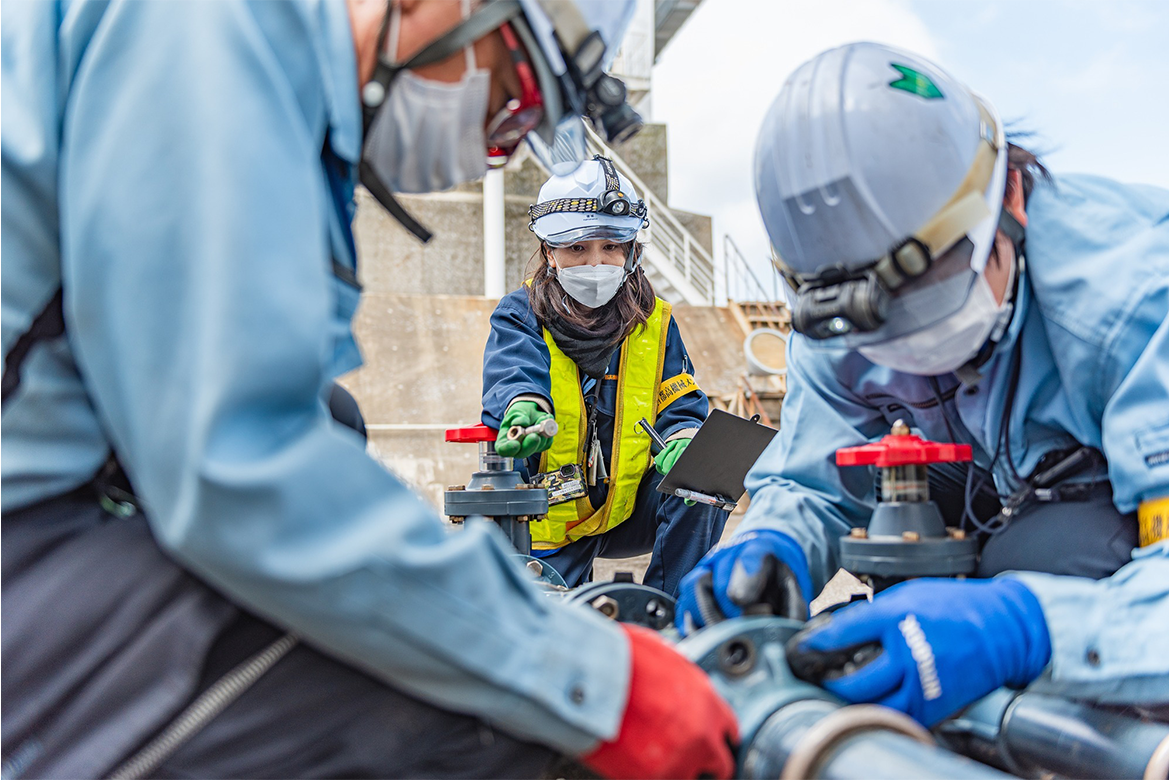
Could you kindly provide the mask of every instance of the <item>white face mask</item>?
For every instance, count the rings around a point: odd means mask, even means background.
[[[600,264],[595,266],[586,265],[557,269],[557,278],[566,293],[581,304],[591,309],[598,308],[611,300],[616,294],[625,280],[626,272],[622,266]]]
[[[452,84],[424,79],[407,70],[401,71],[390,85],[388,94],[370,128],[370,136],[365,146],[365,157],[390,191],[401,193],[423,193],[443,190],[482,177],[488,168],[484,125],[490,90],[490,71],[476,68],[473,49],[466,47],[467,70],[460,83]],[[391,53],[397,50],[400,9],[396,3],[392,8],[387,48]]]
[[[981,273],[967,299],[955,313],[932,326],[883,343],[860,347],[858,351],[873,363],[907,373],[925,376],[934,376],[953,372],[971,360],[989,339],[999,340],[1010,321],[1013,305],[1005,294],[1004,304],[997,304],[985,275]],[[1013,261],[1013,270],[1006,290],[1011,291],[1016,266]]]

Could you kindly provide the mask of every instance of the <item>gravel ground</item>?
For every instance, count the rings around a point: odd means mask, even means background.
[[[839,570],[811,604],[813,614],[835,604],[847,602],[854,593],[871,593],[870,589],[844,570]],[[596,559],[594,566],[594,581],[611,581],[617,572],[632,572],[636,581],[640,583],[650,560],[650,554],[622,559]],[[726,540],[742,520],[743,512],[739,509],[730,516],[722,538]]]

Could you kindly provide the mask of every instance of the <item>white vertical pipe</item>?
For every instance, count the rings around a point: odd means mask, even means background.
[[[493,168],[488,171],[483,180],[483,230],[484,252],[484,295],[490,298],[502,298],[506,293],[505,276],[505,227],[504,172],[502,168]]]

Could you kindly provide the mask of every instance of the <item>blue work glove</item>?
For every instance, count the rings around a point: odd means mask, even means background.
[[[1019,581],[1007,578],[977,581],[919,579],[899,584],[879,594],[871,603],[858,603],[815,621],[788,641],[787,657],[795,675],[821,686],[850,702],[874,702],[905,712],[927,728],[1001,686],[1023,687],[1036,678],[1050,661],[1051,647],[1045,618],[1036,597]]]
[[[661,475],[665,476],[671,470],[690,442],[690,439],[676,439],[666,443],[666,445],[654,458],[654,463],[657,470]]]
[[[508,439],[508,430],[514,426],[526,428],[550,419],[554,416],[541,410],[535,402],[527,401],[516,401],[509,406],[502,418],[496,443],[496,451],[500,456],[524,459],[550,448],[553,438],[536,433],[525,434],[521,439]]]
[[[811,578],[804,553],[796,541],[784,533],[769,528],[747,532],[710,550],[681,581],[676,611],[676,626],[684,636],[706,625],[744,614],[771,614],[803,620],[807,617],[812,588]]]

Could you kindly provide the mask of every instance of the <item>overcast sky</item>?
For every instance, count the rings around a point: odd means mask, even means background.
[[[925,55],[992,101],[1010,128],[1035,132],[1029,143],[1055,172],[1087,172],[1166,187],[1170,176],[1170,20],[1165,0],[705,0],[659,57],[653,76],[651,119],[668,125],[671,206],[713,216],[716,260],[722,266],[722,235],[729,234],[761,273],[766,266],[767,241],[754,201],[751,164],[757,131],[766,111],[787,77],[798,65],[826,49],[857,40],[878,41]]]

